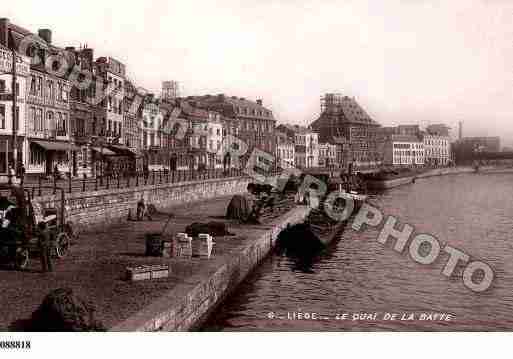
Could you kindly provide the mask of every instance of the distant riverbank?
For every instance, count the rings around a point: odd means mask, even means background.
[[[469,173],[513,173],[513,167],[486,166],[478,167],[476,172],[476,168],[468,166],[459,166],[453,167],[431,169],[408,169],[393,171],[385,171],[366,176],[367,186],[372,189],[387,189],[410,183],[414,183],[416,179],[456,174]]]

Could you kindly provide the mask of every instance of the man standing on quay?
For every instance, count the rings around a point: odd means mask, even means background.
[[[53,267],[51,259],[51,240],[49,231],[45,223],[40,223],[38,227],[39,231],[38,239],[39,241],[39,247],[41,255],[42,272],[53,272]]]

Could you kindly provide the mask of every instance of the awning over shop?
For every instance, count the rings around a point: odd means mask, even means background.
[[[48,151],[78,151],[81,149],[80,148],[74,145],[64,142],[41,141],[40,141],[31,141],[34,143],[38,145],[44,149]]]
[[[133,150],[129,148],[124,146],[114,145],[110,145],[109,147],[115,154],[123,156],[135,156],[136,154]]]
[[[91,147],[92,150],[99,153],[107,156],[112,155],[116,155],[116,153],[112,151],[107,148],[103,147],[105,148],[95,147]]]

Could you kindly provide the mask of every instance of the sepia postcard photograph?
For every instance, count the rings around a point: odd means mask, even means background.
[[[46,343],[75,340],[86,350],[101,338],[119,338],[119,344],[149,340],[157,346],[180,346],[185,331],[191,338],[225,337],[243,347],[255,344],[254,335],[237,341],[233,334],[294,332],[296,345],[322,333],[335,342],[341,337],[361,347],[386,332],[409,336],[427,332],[512,332],[513,321],[513,2],[504,0],[243,0],[65,1],[3,0],[0,9],[0,333],[0,354],[37,351]],[[158,332],[151,337],[133,334],[142,332]],[[433,341],[439,333],[425,333]]]

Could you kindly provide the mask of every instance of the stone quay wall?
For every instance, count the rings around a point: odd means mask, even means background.
[[[152,204],[158,209],[166,208],[185,203],[200,201],[233,194],[244,193],[250,180],[248,176],[232,178],[215,179],[169,184],[142,186],[126,189],[112,189],[78,193],[66,193],[64,202],[65,214],[65,220],[72,223],[82,230],[86,231],[111,225],[127,219],[130,209],[134,217],[137,203],[143,197],[147,205]],[[60,196],[58,192],[57,195],[35,197],[34,201],[39,203],[45,208],[60,208]]]
[[[278,236],[287,226],[303,222],[310,212],[310,208],[306,206],[297,206],[268,224],[255,226],[248,234],[244,244],[224,255],[211,258],[201,271],[186,280],[167,292],[162,294],[161,298],[147,306],[142,310],[110,330],[115,332],[122,331],[185,331],[198,329],[208,316],[247,276],[269,253],[273,247]]]

